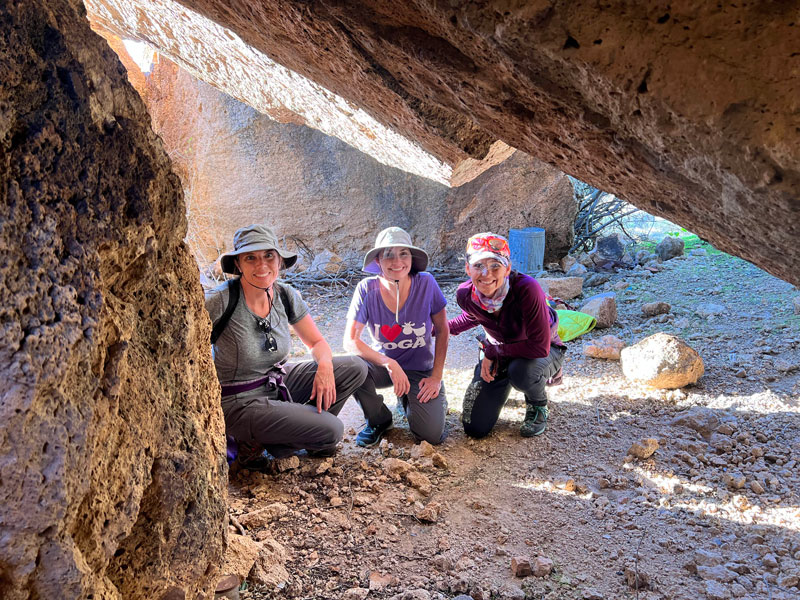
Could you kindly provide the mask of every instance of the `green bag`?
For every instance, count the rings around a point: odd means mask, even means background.
[[[558,318],[558,334],[563,342],[568,342],[592,330],[596,324],[596,319],[590,315],[578,311],[568,310],[557,310]]]

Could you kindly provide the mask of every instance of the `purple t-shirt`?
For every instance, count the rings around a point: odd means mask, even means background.
[[[411,286],[408,298],[399,311],[399,323],[395,319],[395,314],[387,308],[381,296],[378,277],[371,277],[361,281],[355,290],[348,313],[348,318],[365,325],[370,334],[373,349],[397,361],[404,370],[432,370],[434,357],[432,342],[433,323],[431,317],[445,308],[447,302],[434,278],[428,272],[421,272],[411,276]]]

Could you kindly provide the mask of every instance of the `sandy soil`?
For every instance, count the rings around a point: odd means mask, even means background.
[[[620,320],[614,328],[595,331],[569,344],[563,386],[550,389],[551,411],[548,432],[539,438],[525,439],[517,433],[525,410],[520,393],[513,393],[492,436],[478,441],[466,438],[459,424],[461,400],[476,358],[475,340],[467,334],[452,339],[445,378],[450,406],[448,440],[437,448],[415,446],[401,416],[380,448],[360,450],[352,440],[364,422],[354,401],[341,414],[347,428],[342,450],[333,460],[298,457],[297,466],[277,475],[238,475],[231,482],[231,511],[239,520],[263,506],[278,503],[284,507],[272,522],[247,528],[247,534],[259,540],[271,534],[287,551],[280,559],[289,573],[266,585],[249,583],[241,598],[452,598],[464,593],[476,600],[488,598],[610,599],[796,599],[800,597],[800,316],[792,312],[797,290],[744,262],[711,250],[664,263],[664,271],[650,277],[630,270],[612,276],[605,288],[616,292]],[[660,330],[678,335],[701,354],[707,372],[696,385],[674,391],[649,390],[624,379],[618,362],[586,358],[581,349],[586,340],[611,333],[631,344]],[[325,335],[338,350],[350,291],[336,298],[305,294]],[[658,439],[659,449],[645,461],[627,456],[633,443],[648,438]],[[672,304],[669,316],[644,319],[641,304],[658,300]],[[455,285],[445,286],[453,315]],[[524,570],[529,560],[535,574],[519,577]],[[585,297],[605,290],[601,287],[585,290]]]

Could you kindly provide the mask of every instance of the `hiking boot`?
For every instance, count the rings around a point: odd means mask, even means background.
[[[335,456],[338,452],[338,447],[334,447],[330,448],[315,450],[306,449],[307,456],[313,458],[326,458]]]
[[[532,437],[540,435],[544,433],[546,429],[549,410],[546,406],[541,406],[527,405],[525,418],[520,429],[520,433],[522,437]]]
[[[238,442],[238,453],[236,459],[231,467],[234,472],[244,469],[251,471],[267,472],[270,469],[271,461],[262,445],[243,442]]]
[[[379,443],[385,432],[393,428],[392,420],[389,421],[381,425],[373,427],[374,426],[367,425],[357,434],[356,439],[357,445],[363,447],[373,447]]]

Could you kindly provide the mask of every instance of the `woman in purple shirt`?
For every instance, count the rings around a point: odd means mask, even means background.
[[[344,347],[368,363],[368,374],[364,384],[352,394],[362,407],[367,423],[355,440],[358,445],[368,447],[378,444],[384,433],[392,427],[392,415],[376,389],[392,387],[408,419],[410,429],[416,440],[437,444],[443,440],[447,405],[442,377],[449,336],[445,307],[446,300],[434,278],[424,271],[429,258],[423,249],[413,246],[407,232],[398,227],[391,227],[379,233],[374,247],[365,255],[363,271],[379,274],[362,280],[355,290],[348,313],[344,339]],[[371,346],[361,340],[365,327],[370,334]],[[432,334],[435,327],[435,344]]]
[[[549,379],[560,377],[560,370],[566,348],[557,333],[558,323],[557,312],[548,306],[543,290],[534,278],[511,270],[510,250],[506,238],[492,233],[480,233],[471,237],[467,244],[466,274],[471,278],[457,289],[457,302],[464,312],[448,322],[450,334],[456,335],[481,324],[487,336],[480,338],[481,357],[464,398],[462,420],[465,432],[472,437],[484,437],[493,429],[512,387],[525,393],[526,415],[520,431],[525,438],[540,435],[546,430],[548,414],[545,386]]]

